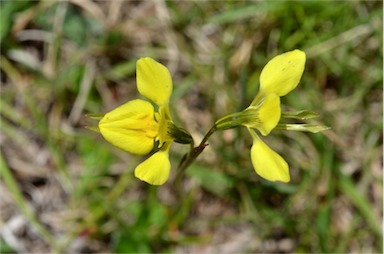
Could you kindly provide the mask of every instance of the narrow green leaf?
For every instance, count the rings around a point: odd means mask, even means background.
[[[228,189],[232,187],[234,183],[233,182],[231,178],[223,173],[218,171],[215,171],[210,168],[205,167],[196,165],[192,165],[191,167],[187,169],[186,173],[191,177],[195,178],[202,186],[213,193],[218,194],[216,195],[221,195],[225,194]]]
[[[377,218],[374,213],[369,201],[366,198],[361,192],[357,190],[356,186],[355,186],[350,178],[343,176],[339,183],[340,189],[349,199],[356,207],[366,221],[369,226],[378,237],[382,240],[382,235],[380,218]]]
[[[23,196],[17,183],[11,171],[3,158],[2,154],[0,154],[0,179],[2,180],[12,196],[13,199],[23,215],[25,216],[44,240],[47,243],[52,244],[54,249],[60,249],[59,245],[49,231],[40,223],[35,214]]]
[[[223,24],[224,23],[232,22],[246,18],[251,17],[256,15],[257,10],[261,10],[259,5],[247,5],[237,8],[232,8],[216,15],[211,18],[209,23]]]
[[[129,61],[123,62],[116,65],[111,68],[113,69],[108,70],[105,74],[106,78],[110,79],[111,80],[120,80],[127,77],[131,75],[135,72],[136,64],[135,66],[136,62],[131,60]]]

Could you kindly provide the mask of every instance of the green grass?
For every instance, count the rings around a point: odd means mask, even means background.
[[[128,1],[77,1],[82,4],[48,1],[1,1],[0,29],[1,49],[1,137],[0,252],[176,252],[267,252],[382,253],[382,172],[383,106],[382,102],[383,66],[382,2],[376,1],[207,1],[132,2]],[[308,109],[319,113],[318,122],[330,126],[331,130],[317,134],[281,131],[274,131],[264,140],[288,161],[292,181],[288,184],[267,182],[258,177],[253,170],[249,154],[252,140],[246,130],[240,128],[215,133],[208,141],[209,145],[185,173],[183,199],[173,190],[173,179],[177,165],[188,148],[176,143],[171,149],[172,177],[163,187],[149,186],[134,177],[133,169],[143,158],[130,155],[110,145],[99,135],[83,127],[98,124],[84,115],[104,113],[127,101],[139,96],[135,84],[135,61],[142,56],[150,56],[168,67],[173,77],[172,114],[176,123],[192,133],[195,142],[199,142],[215,121],[225,115],[246,108],[257,93],[259,76],[262,68],[273,56],[297,48],[307,53],[306,68],[299,87],[282,99],[284,108],[298,110]],[[24,218],[18,225],[13,222]]]

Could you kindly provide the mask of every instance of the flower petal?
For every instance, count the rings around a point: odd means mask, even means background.
[[[137,87],[140,94],[149,99],[158,105],[162,105],[168,102],[172,92],[172,81],[171,76],[167,68],[163,65],[148,57],[137,60],[136,64],[137,74]]]
[[[262,135],[266,136],[267,135],[271,132],[271,130],[275,128],[280,119],[281,114],[280,101],[280,97],[275,94],[269,94],[265,99],[262,105],[259,110],[259,116],[261,123],[261,127],[258,128]]]
[[[272,93],[263,98],[260,99],[257,105],[252,105],[243,111],[247,118],[243,125],[251,128],[255,128],[259,130],[261,134],[265,136],[269,134],[276,126],[280,119],[281,115],[280,101],[280,97],[276,94]]]
[[[172,141],[173,139],[170,134],[169,126],[172,122],[172,120],[170,115],[169,104],[165,104],[167,105],[159,106],[159,111],[156,115],[157,122],[159,123],[158,136],[156,137],[156,141],[159,141],[159,146],[161,146],[167,141]]]
[[[288,182],[290,181],[289,168],[287,163],[280,155],[275,152],[262,141],[253,131],[249,129],[250,132],[253,137],[253,145],[251,149],[251,157],[252,163],[257,174],[266,179],[270,181],[275,181]]]
[[[158,135],[158,125],[154,118],[154,107],[148,102],[143,100],[137,99],[128,102],[118,107],[105,115],[99,122],[99,129],[104,138],[113,145],[128,152],[133,154],[144,155],[149,153],[153,149],[155,137]]]
[[[260,77],[260,92],[266,94],[275,93],[279,96],[284,96],[295,88],[298,84],[300,80],[304,70],[306,60],[306,56],[304,52],[296,49],[292,51],[279,55],[270,60],[265,66],[262,71]]]
[[[140,164],[135,168],[135,176],[143,181],[153,185],[162,185],[168,180],[170,172],[171,165],[169,159],[169,151],[171,143],[166,143],[161,150],[155,153],[150,157]]]

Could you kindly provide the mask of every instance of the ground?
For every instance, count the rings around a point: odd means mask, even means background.
[[[108,1],[70,0],[65,2],[47,1],[1,1],[1,90],[0,113],[1,117],[0,248],[1,253],[42,252],[142,253],[147,252],[204,253],[254,253],[301,252],[334,253],[338,252],[382,253],[383,184],[382,179],[383,102],[382,98],[383,68],[383,22],[382,1]],[[112,146],[99,135],[84,127],[97,125],[97,120],[90,119],[86,115],[105,113],[125,102],[140,97],[136,89],[135,64],[140,57],[149,56],[164,64],[171,72],[174,88],[171,100],[171,111],[174,121],[191,133],[196,143],[200,141],[215,121],[221,117],[246,108],[257,93],[260,73],[264,65],[274,56],[298,48],[307,53],[306,67],[299,86],[282,100],[283,110],[312,110],[320,116],[311,122],[330,126],[330,130],[317,134],[274,130],[264,141],[286,159],[290,166],[291,182],[286,184],[269,182],[258,177],[253,169],[249,153],[253,141],[245,129],[239,128],[213,133],[204,151],[184,174],[182,193],[175,193],[174,181],[177,165],[189,147],[175,143],[171,150],[172,173],[166,184],[159,187],[150,186],[134,177],[133,170],[144,158],[128,154]]]

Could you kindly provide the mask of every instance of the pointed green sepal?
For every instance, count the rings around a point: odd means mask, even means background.
[[[187,131],[183,129],[178,127],[171,122],[170,122],[168,126],[168,131],[169,135],[173,138],[175,142],[183,144],[190,144],[193,142],[193,138],[192,137]]]
[[[242,112],[236,112],[238,113],[233,113],[225,116],[216,121],[215,125],[218,131],[219,130],[225,130],[237,127],[243,124],[246,119],[246,117],[244,113]]]
[[[275,129],[280,130],[299,131],[315,133],[321,132],[327,130],[331,128],[329,127],[324,125],[314,124],[278,124]]]
[[[301,120],[305,120],[315,118],[319,116],[319,114],[315,112],[307,110],[301,110],[303,111],[293,112],[282,112],[282,115],[280,115],[284,118],[296,119]]]
[[[86,114],[86,117],[96,120],[101,120],[104,116],[106,114]]]
[[[85,126],[85,128],[86,128],[95,132],[101,133],[100,132],[100,130],[98,126]]]

